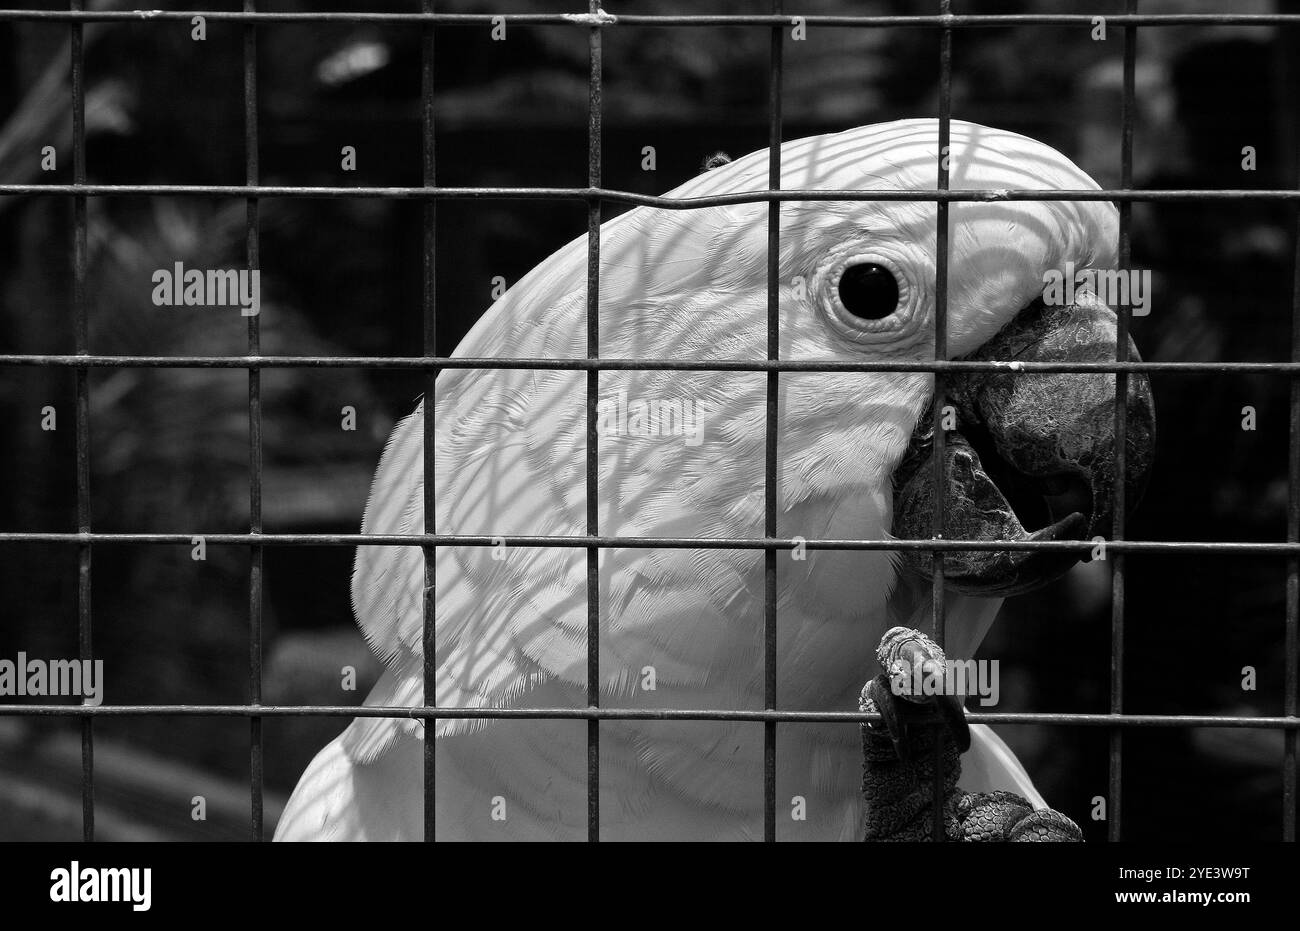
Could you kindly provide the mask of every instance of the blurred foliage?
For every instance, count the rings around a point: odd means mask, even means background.
[[[259,165],[265,184],[417,185],[421,177],[419,30],[335,25],[271,25],[259,31]],[[93,526],[101,530],[241,531],[249,525],[248,376],[242,370],[100,369],[91,376]],[[1155,187],[1286,187],[1295,185],[1295,47],[1274,30],[1156,27],[1140,33],[1134,171],[1137,184]],[[201,45],[183,22],[87,26],[87,174],[93,182],[241,184],[245,179],[241,26],[210,21]],[[263,351],[300,354],[420,354],[422,327],[420,205],[415,202],[281,199],[260,203]],[[1281,713],[1284,566],[1280,560],[1176,556],[1127,560],[1125,708],[1160,713]],[[604,181],[609,187],[659,194],[698,171],[702,157],[721,149],[737,155],[766,145],[770,31],[760,28],[626,29],[604,32]],[[504,43],[475,28],[440,28],[434,41],[438,176],[442,184],[571,185],[585,183],[588,49],[581,29],[511,26]],[[109,702],[240,702],[248,697],[248,553],[213,545],[199,564],[184,546],[101,546],[94,548],[95,650],[109,666]],[[1134,207],[1133,263],[1157,274],[1155,309],[1133,331],[1147,358],[1276,360],[1287,357],[1294,215],[1271,204],[1215,203]],[[1156,379],[1161,434],[1155,479],[1128,527],[1132,539],[1283,539],[1285,526],[1288,395],[1284,379],[1198,375]],[[244,202],[204,198],[89,199],[89,345],[97,353],[243,354],[247,321],[220,311],[152,306],[150,274],[159,267],[234,267],[244,262]],[[387,430],[423,390],[420,374],[294,369],[262,374],[265,524],[270,531],[355,531]],[[1079,30],[1030,27],[963,30],[954,37],[954,115],[1032,134],[1070,154],[1103,185],[1118,185],[1122,29],[1098,43]],[[1126,836],[1274,838],[1280,809],[1280,735],[1242,731],[1143,731],[1125,734]],[[932,29],[812,29],[804,42],[785,41],[784,106],[786,138],[937,111],[937,37]],[[335,703],[361,700],[376,669],[350,619],[347,548],[266,548],[266,700]],[[1045,593],[1009,604],[983,653],[1003,661],[1003,710],[1105,711],[1109,702],[1110,562],[1082,568]],[[487,305],[493,276],[515,279],[585,228],[582,206],[489,201],[438,206],[438,343],[447,354]],[[0,367],[0,410],[9,441],[0,448],[0,529],[74,530],[74,397],[71,371]],[[71,352],[71,204],[60,198],[0,197],[0,352]],[[0,22],[0,182],[72,181],[67,27]],[[76,655],[75,554],[70,547],[5,545],[0,567],[0,654]],[[1106,785],[1107,734],[1093,729],[1012,728],[1007,735],[1049,799],[1100,839],[1105,826],[1084,820]],[[123,744],[237,779],[247,774],[247,728],[143,719],[113,725]],[[286,791],[311,755],[344,721],[273,721],[266,722],[268,785]],[[807,0],[800,13],[933,13],[932,0]],[[765,2],[610,2],[609,12],[766,12]],[[953,12],[1079,12],[1068,0],[956,0]],[[454,0],[439,10],[495,13],[557,10],[547,0]],[[1143,11],[1214,12],[1213,2],[1147,0]],[[277,10],[346,10],[356,2],[287,0]],[[57,738],[54,723],[4,743],[5,749]],[[0,772],[22,772],[28,751],[3,750]],[[357,692],[340,692],[339,669],[351,664],[361,673]],[[1259,668],[1259,692],[1241,691],[1242,666]],[[1240,171],[1241,146],[1257,146],[1259,170]],[[40,146],[56,146],[58,170],[40,171]],[[41,432],[39,410],[55,405],[60,429]],[[1240,430],[1241,407],[1257,407],[1259,430]],[[644,145],[657,147],[658,171],[639,170]],[[342,406],[357,408],[359,430],[340,430]],[[357,147],[357,171],[339,169],[344,145]],[[1266,0],[1232,6],[1235,11],[1269,11]],[[1118,13],[1123,0],[1105,0],[1090,9]],[[1225,799],[1206,809],[1206,788]]]

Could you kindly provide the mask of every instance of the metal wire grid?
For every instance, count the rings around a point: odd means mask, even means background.
[[[949,204],[993,200],[1111,200],[1120,207],[1119,262],[1125,268],[1130,258],[1129,219],[1133,201],[1230,200],[1300,200],[1296,190],[1132,190],[1136,27],[1183,25],[1300,26],[1296,14],[1138,14],[1136,0],[1105,21],[1124,30],[1121,189],[1097,191],[951,191],[944,155],[950,137],[953,29],[1019,25],[1091,26],[1092,14],[952,15],[949,0],[940,0],[937,16],[803,16],[808,26],[936,28],[939,32],[939,154],[936,191],[780,191],[784,33],[791,18],[775,0],[770,15],[610,16],[591,0],[583,14],[505,14],[506,23],[573,26],[587,30],[590,50],[587,188],[439,188],[436,183],[433,37],[437,26],[491,25],[493,15],[437,13],[423,0],[420,13],[259,13],[255,0],[244,0],[242,11],[85,11],[84,0],[71,0],[67,11],[0,10],[0,21],[67,22],[70,30],[74,168],[72,185],[0,185],[0,194],[71,196],[74,207],[74,354],[0,354],[0,365],[72,367],[76,386],[77,533],[0,533],[0,543],[75,543],[78,553],[77,605],[80,659],[92,658],[91,567],[95,543],[188,544],[192,534],[94,533],[90,525],[89,438],[89,370],[120,367],[245,368],[249,387],[250,530],[245,534],[207,534],[207,542],[250,548],[250,701],[244,705],[0,705],[2,715],[76,716],[81,719],[83,838],[94,840],[93,726],[95,717],[154,715],[248,717],[250,724],[251,837],[263,839],[263,717],[294,716],[587,720],[588,726],[588,839],[599,841],[600,720],[754,721],[764,723],[764,840],[775,841],[777,723],[873,721],[879,715],[779,710],[776,689],[776,553],[797,543],[777,536],[777,394],[781,372],[932,372],[935,376],[935,481],[942,481],[944,375],[953,371],[1007,371],[1007,363],[946,360]],[[262,534],[261,370],[277,367],[418,369],[426,372],[426,398],[433,398],[437,373],[447,368],[577,370],[587,372],[586,534],[582,536],[492,536],[437,533],[434,493],[426,494],[424,535]],[[379,197],[423,200],[423,355],[419,357],[261,356],[258,317],[249,317],[248,356],[102,356],[89,352],[86,296],[87,196],[238,196],[246,200],[246,254],[249,270],[259,268],[258,204],[261,197]],[[435,694],[436,546],[494,546],[503,539],[507,545],[584,547],[587,555],[587,708],[535,709],[262,705],[262,556],[266,545],[421,545],[425,557],[424,670],[426,703]],[[1121,838],[1123,729],[1134,727],[1245,727],[1283,730],[1283,839],[1296,840],[1297,639],[1300,622],[1300,246],[1293,289],[1291,362],[1284,363],[1150,363],[1128,359],[1129,311],[1120,308],[1117,359],[1112,363],[1024,364],[1023,371],[1116,373],[1116,445],[1124,450],[1129,372],[1265,372],[1290,376],[1289,498],[1286,543],[1157,542],[1125,540],[1125,457],[1117,458],[1113,541],[1110,708],[1107,714],[971,713],[971,722],[1107,727],[1110,732],[1108,838]],[[682,199],[638,195],[601,188],[602,32],[615,26],[704,27],[723,25],[767,26],[771,31],[769,79],[769,191]],[[599,372],[632,370],[766,372],[765,517],[763,538],[635,538],[600,535],[597,516],[597,393]],[[417,24],[421,30],[422,187],[266,187],[258,183],[257,28],[260,23],[328,23]],[[599,551],[612,548],[764,549],[764,710],[610,709],[599,705]],[[89,22],[188,20],[194,16],[244,24],[245,185],[92,185],[86,183],[83,26]],[[1287,556],[1284,717],[1123,714],[1124,561],[1129,552],[1196,552]],[[767,360],[695,362],[600,358],[598,325],[601,215],[604,202],[685,210],[758,201],[768,202],[768,295]],[[778,268],[780,203],[791,200],[907,200],[937,204],[935,359],[931,362],[793,362],[779,359]],[[436,356],[435,252],[437,200],[483,198],[582,200],[588,205],[587,353],[585,359],[454,359]],[[942,496],[937,496],[932,540],[798,540],[809,549],[930,551],[933,559],[932,619],[940,643],[944,632],[944,553],[963,550],[1090,549],[1084,541],[998,542],[942,539]],[[434,739],[424,742],[425,838],[435,838]],[[434,405],[425,403],[425,488],[434,488]],[[943,836],[936,805],[935,838]]]

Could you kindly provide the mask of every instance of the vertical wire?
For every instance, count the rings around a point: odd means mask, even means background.
[[[76,514],[79,533],[88,534],[91,530],[90,472],[89,367],[78,366],[75,371]],[[74,196],[74,260],[73,304],[75,352],[80,356],[89,354],[86,283],[88,259],[87,248],[87,199],[83,193]],[[76,21],[70,25],[73,161],[73,184],[82,185],[86,180],[85,135],[85,97],[83,23]],[[92,660],[91,566],[92,562],[91,544],[87,541],[78,544],[77,602],[79,657],[84,663]],[[93,718],[86,716],[81,719],[82,790],[83,841],[94,841],[94,752]],[[83,0],[71,0],[71,10],[77,12],[84,10]]]
[[[949,256],[949,202],[939,201],[936,206],[935,361],[947,359],[947,315]],[[946,26],[940,32],[940,61],[937,190],[947,191],[950,183],[949,156],[951,129],[952,63],[952,29]],[[935,372],[933,395],[933,444],[935,492],[933,496],[932,536],[937,539],[944,537],[945,518],[943,490],[946,482],[945,452],[946,436],[943,427],[943,409],[946,404],[946,380],[942,372]],[[935,727],[934,778],[932,789],[932,841],[945,840],[943,810],[944,782],[942,768],[945,736],[942,727]],[[942,646],[945,639],[945,565],[942,551],[934,550],[932,554],[932,631],[935,642]],[[940,15],[950,16],[950,0],[940,0]]]
[[[588,187],[600,188],[602,173],[602,26],[595,24],[589,28]],[[599,294],[602,203],[598,197],[588,199],[587,314],[587,358],[599,359]],[[586,383],[586,533],[592,536],[598,535],[598,492],[599,460],[597,413],[599,369],[588,369]],[[600,696],[599,637],[599,547],[586,547],[587,591],[587,705],[598,709]],[[599,721],[594,717],[587,720],[587,818],[589,842],[598,842],[600,834],[600,744]],[[600,14],[599,0],[589,0],[588,12],[592,17]]]
[[[1284,714],[1288,717],[1297,717],[1297,669],[1300,664],[1300,652],[1297,648],[1297,630],[1300,625],[1300,558],[1290,554],[1287,559],[1286,602]],[[1290,407],[1288,477],[1289,495],[1287,521],[1287,543],[1300,543],[1300,377],[1290,375]],[[1297,749],[1297,729],[1288,727],[1284,732],[1283,787],[1283,841],[1296,841]],[[1291,362],[1300,362],[1300,211],[1297,211],[1293,276]]]
[[[766,378],[765,440],[765,510],[764,533],[769,539],[777,536],[778,496],[778,436],[779,372],[769,369]],[[769,190],[781,189],[782,93],[784,62],[784,25],[778,24],[771,29],[769,87]],[[777,553],[774,547],[766,547],[764,555],[764,708],[773,711],[777,706],[777,661],[778,639],[777,614]],[[780,201],[770,200],[768,204],[767,233],[767,359],[776,360],[780,354],[779,294],[780,284]],[[777,726],[775,720],[764,721],[764,842],[776,842],[776,788]],[[773,13],[779,15],[783,12],[782,0],[773,0]]]
[[[244,27],[244,115],[246,184],[253,187],[259,183],[257,84],[257,24],[249,21]],[[250,474],[250,534],[262,533],[262,502],[263,452],[260,369],[250,366],[248,373],[249,456]],[[249,607],[250,629],[250,703],[255,706],[262,703],[263,588],[263,545],[251,543]],[[263,722],[261,716],[250,716],[250,780],[252,841],[263,840]],[[260,268],[259,203],[255,196],[246,200],[246,256],[250,276]],[[248,354],[252,356],[260,355],[260,313],[248,317]],[[255,12],[256,0],[244,0],[243,12]]]
[[[435,24],[427,20],[422,24],[421,43],[422,185],[427,188],[436,186],[434,87]],[[436,357],[436,199],[426,198],[422,206],[422,298],[423,356],[428,358]],[[436,603],[436,546],[422,545],[425,573],[422,616],[423,684],[424,704],[428,709],[437,706]],[[425,534],[436,534],[436,392],[437,368],[427,368],[423,403],[423,511]],[[426,843],[436,841],[436,718],[425,718],[423,722],[423,836]],[[422,13],[433,13],[434,0],[422,0]]]
[[[1288,556],[1286,564],[1284,715],[1294,717],[1300,714],[1297,699],[1297,679],[1300,674],[1300,650],[1298,644],[1300,625],[1300,558],[1293,554]],[[1300,377],[1290,375],[1287,543],[1300,543]],[[1283,841],[1295,843],[1297,830],[1297,730],[1293,727],[1283,731]],[[1300,206],[1294,212],[1292,324],[1290,360],[1300,363]],[[1278,56],[1279,100],[1285,100],[1290,87],[1294,86],[1295,62],[1286,30],[1278,30],[1278,40],[1282,53]],[[1282,125],[1283,150],[1296,158],[1297,135],[1294,113]],[[1290,180],[1294,184],[1300,184],[1300,159]]]
[[[1116,375],[1114,426],[1116,448],[1112,540],[1121,541],[1125,538],[1127,464],[1127,401],[1129,386],[1128,372],[1121,370]],[[1121,714],[1123,706],[1123,668],[1125,609],[1125,553],[1113,553],[1110,696],[1110,713]],[[1124,26],[1121,161],[1121,189],[1131,189],[1133,182],[1133,143],[1135,98],[1136,26]],[[1108,839],[1112,842],[1120,841],[1122,832],[1122,772],[1123,730],[1115,726],[1109,733],[1108,805]],[[1128,269],[1131,259],[1130,227],[1132,202],[1125,200],[1119,204],[1118,266],[1122,271]],[[1120,305],[1117,309],[1117,362],[1129,362],[1130,308]],[[1126,13],[1137,13],[1138,0],[1126,0]]]

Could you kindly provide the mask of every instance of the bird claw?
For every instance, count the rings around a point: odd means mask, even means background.
[[[885,672],[870,679],[862,691],[861,711],[880,714],[880,721],[863,724],[865,836],[868,840],[916,841],[933,838],[932,812],[936,796],[941,797],[942,839],[971,842],[1042,842],[1083,840],[1078,826],[1066,816],[1053,810],[1035,810],[1029,801],[1012,792],[966,793],[957,786],[961,771],[960,754],[970,747],[971,739],[960,697],[932,684],[918,689],[918,677],[941,675],[946,668],[945,652],[932,640],[914,629],[896,627],[885,633],[876,655]],[[951,736],[951,742],[942,739],[942,731],[935,731],[936,715]]]

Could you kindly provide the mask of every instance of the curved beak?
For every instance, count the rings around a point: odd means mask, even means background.
[[[1115,433],[1115,376],[1111,373],[960,372],[946,379],[948,402],[956,411],[956,429],[945,431],[944,537],[987,541],[1085,539],[1111,535],[1118,451]],[[972,360],[1065,363],[1114,361],[1117,343],[1117,316],[1094,296],[1085,292],[1073,306],[1046,307],[1040,300],[1026,308],[980,349],[965,358]],[[1084,553],[1045,550],[948,552],[944,559],[946,585],[963,593],[991,596],[1013,595],[1036,589],[1063,575]],[[919,420],[908,451],[894,475],[894,536],[909,539],[930,539],[934,500],[933,417],[928,410]],[[1126,503],[1135,504],[1145,488],[1154,452],[1155,418],[1149,380],[1141,374],[1129,373],[1127,394]],[[932,556],[921,549],[902,552],[904,566],[930,576]],[[1140,358],[1130,340],[1130,359]]]

